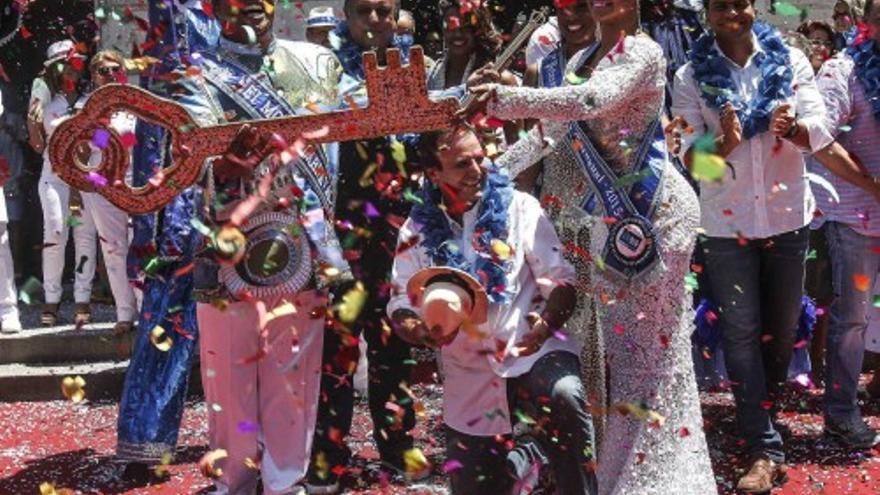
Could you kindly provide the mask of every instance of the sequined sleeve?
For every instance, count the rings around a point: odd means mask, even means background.
[[[515,178],[521,173],[528,169],[553,151],[555,142],[564,136],[565,127],[558,122],[549,122],[545,125],[537,125],[513,145],[508,147],[506,151],[496,160],[497,164],[507,169],[511,178]]]
[[[603,117],[616,111],[644,93],[662,91],[665,86],[665,72],[666,64],[662,50],[655,42],[644,36],[630,36],[611,51],[596,68],[591,77],[581,84],[554,88],[531,88],[494,85],[496,97],[491,101],[488,108],[490,114],[502,120],[529,118],[562,121],[578,121]]]

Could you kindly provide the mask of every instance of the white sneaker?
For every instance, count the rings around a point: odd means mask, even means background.
[[[0,333],[8,334],[12,334],[17,333],[23,330],[22,326],[18,318],[10,318],[3,320],[0,324]]]

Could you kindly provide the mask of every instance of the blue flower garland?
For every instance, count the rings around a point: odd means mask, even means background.
[[[792,95],[793,70],[791,66],[789,50],[776,29],[764,23],[756,22],[752,28],[764,53],[755,53],[755,63],[759,66],[762,75],[757,94],[752,101],[746,102],[736,91],[727,62],[715,47],[715,35],[710,31],[703,34],[694,44],[691,54],[691,58],[695,79],[699,84],[702,96],[710,108],[720,110],[728,101],[733,104],[742,125],[744,138],[749,139],[758,134],[768,130],[771,116],[778,103]]]
[[[362,55],[365,50],[352,40],[349,28],[346,22],[340,22],[335,29],[331,32],[330,40],[333,51],[339,60],[345,73],[358,80],[364,81],[364,72],[362,60]],[[407,64],[409,60],[409,50],[413,43],[412,37],[402,37],[395,34],[392,43],[391,48],[396,48],[400,50],[402,64]]]
[[[866,40],[859,43],[853,43],[848,47],[847,52],[852,58],[855,64],[855,73],[863,88],[867,99],[875,118],[880,122],[880,55],[874,40]]]
[[[435,266],[446,266],[468,272],[483,284],[491,303],[509,303],[510,295],[507,290],[506,275],[511,261],[501,259],[491,251],[492,240],[508,241],[508,210],[513,197],[513,189],[507,171],[492,164],[488,171],[483,190],[482,198],[474,233],[473,245],[477,253],[476,262],[472,264],[466,259],[453,238],[453,233],[446,216],[440,208],[442,194],[438,187],[426,180],[418,195],[422,202],[414,204],[411,213],[412,219],[421,226],[422,245]]]

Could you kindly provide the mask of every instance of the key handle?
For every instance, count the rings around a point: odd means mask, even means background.
[[[183,107],[174,102],[157,96],[136,86],[112,84],[100,88],[93,93],[84,106],[75,116],[62,122],[55,130],[49,144],[49,157],[54,171],[63,180],[76,189],[97,192],[119,207],[131,213],[144,213],[155,210],[157,204],[165,205],[173,199],[180,191],[171,184],[152,181],[141,187],[134,187],[126,183],[125,177],[130,161],[131,148],[124,145],[121,137],[109,124],[115,112],[125,111],[144,121],[160,125],[167,130],[170,137],[173,155],[171,165],[162,171],[165,177],[174,177],[176,182],[184,187],[195,182],[201,167],[180,151],[188,149],[185,130],[197,128],[195,121]],[[76,152],[77,148],[91,143],[101,149],[102,161],[93,167],[79,159]],[[95,180],[89,177],[89,173],[98,173],[106,179],[107,185],[96,188]]]
[[[307,133],[310,137],[308,142],[316,144],[376,138],[389,135],[447,129],[454,125],[458,103],[453,97],[435,101],[428,98],[423,52],[419,46],[410,50],[410,63],[403,67],[399,51],[393,48],[386,52],[387,65],[379,68],[375,52],[365,52],[363,56],[368,105],[332,112],[199,127],[187,110],[176,102],[160,97],[134,86],[113,84],[101,87],[92,94],[81,111],[58,126],[49,142],[49,155],[54,170],[65,182],[78,189],[97,192],[118,207],[130,213],[146,213],[160,209],[169,203],[181,190],[194,184],[199,177],[205,160],[222,154],[244,123],[257,127],[261,132],[276,133],[291,144]],[[171,165],[160,170],[161,180],[155,177],[142,187],[133,187],[125,182],[125,173],[130,163],[130,150],[125,147],[120,136],[109,128],[110,117],[117,111],[125,111],[144,121],[164,127],[170,138]],[[100,164],[90,167],[76,158],[75,151],[80,144],[94,141],[96,133],[108,133]],[[91,171],[107,178],[107,186],[95,188],[88,176]]]

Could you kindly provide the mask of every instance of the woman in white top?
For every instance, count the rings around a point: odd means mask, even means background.
[[[78,325],[90,322],[90,303],[92,283],[95,271],[96,243],[97,234],[93,220],[78,203],[78,194],[72,194],[69,186],[53,172],[46,145],[58,124],[71,115],[74,105],[80,97],[79,85],[85,66],[84,56],[77,52],[72,41],[67,40],[54,43],[49,47],[43,80],[49,91],[37,99],[33,97],[29,119],[29,131],[32,145],[43,154],[43,167],[38,189],[42,206],[44,227],[43,262],[43,282],[46,302],[41,318],[41,325],[54,326],[58,319],[58,308],[62,294],[62,278],[69,227],[73,229],[77,265],[75,270],[74,297],[76,304],[74,319]]]
[[[118,333],[123,333],[132,329],[133,323],[138,313],[138,306],[133,289],[128,282],[126,270],[126,258],[129,245],[128,214],[112,204],[97,192],[82,192],[82,199],[86,214],[91,216],[98,232],[110,286],[113,296],[117,314],[117,322],[114,330]],[[112,83],[125,83],[124,60],[121,54],[113,50],[104,50],[97,53],[90,62],[89,66],[92,82],[96,88]],[[117,112],[111,116],[109,128],[122,137],[134,135],[136,118],[127,112]],[[98,166],[101,160],[101,148],[92,142],[89,165]],[[96,175],[94,183],[95,188],[106,187],[102,177]]]

